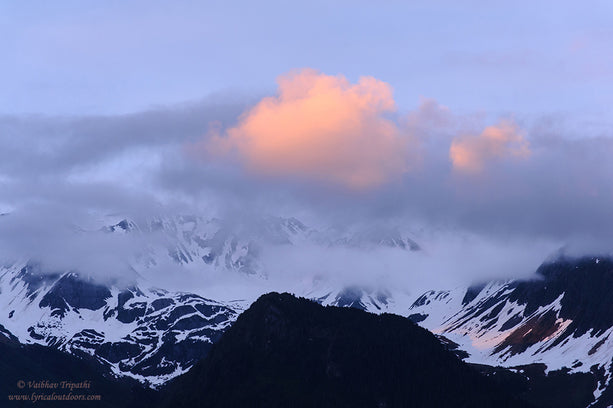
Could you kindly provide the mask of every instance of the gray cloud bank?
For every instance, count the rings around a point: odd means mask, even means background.
[[[181,213],[218,217],[257,229],[257,220],[266,214],[297,217],[315,228],[357,232],[374,226],[407,231],[423,246],[423,254],[412,258],[390,256],[388,265],[380,268],[398,277],[411,270],[407,285],[422,278],[430,282],[464,276],[486,276],[488,271],[506,276],[528,274],[552,251],[565,245],[585,253],[609,253],[613,243],[613,188],[613,139],[608,135],[591,135],[557,126],[555,118],[517,121],[530,145],[530,156],[521,160],[495,160],[479,173],[455,172],[450,160],[449,147],[454,139],[465,134],[478,134],[488,123],[486,117],[455,115],[431,101],[426,101],[418,110],[392,118],[417,142],[411,155],[419,157],[419,164],[398,178],[370,189],[354,190],[291,176],[254,174],[233,159],[214,159],[199,152],[198,145],[206,141],[212,123],[223,130],[236,125],[252,100],[240,101],[230,99],[159,109],[134,115],[98,117],[0,117],[0,212],[11,212],[10,216],[0,217],[0,255],[4,257],[40,257],[55,268],[86,267],[88,261],[100,276],[123,268],[131,252],[143,247],[100,238],[89,240],[67,238],[94,215],[116,214],[138,220]],[[292,268],[297,275],[318,270],[318,262],[328,262],[330,272],[343,277],[342,269],[351,269],[353,274],[366,275],[378,266],[377,256],[365,260],[369,253],[354,253],[354,262],[344,263],[349,255],[342,251],[322,253],[321,247],[301,255],[285,249],[272,256],[271,268],[280,272]]]

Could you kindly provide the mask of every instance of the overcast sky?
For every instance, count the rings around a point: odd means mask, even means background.
[[[95,212],[145,217],[162,213],[195,212],[248,217],[254,214],[295,215],[319,225],[346,227],[367,224],[400,226],[435,243],[434,234],[452,241],[477,236],[473,260],[487,258],[499,263],[524,252],[531,265],[562,245],[572,245],[585,253],[609,251],[613,243],[612,136],[613,76],[613,3],[608,1],[576,2],[515,2],[506,6],[486,1],[372,2],[207,2],[107,1],[5,2],[0,2],[0,212],[22,212],[23,234],[54,239],[40,231],[41,215],[56,217],[49,227]],[[35,241],[14,239],[18,226],[0,230],[2,240],[27,247]],[[453,244],[440,254],[455,252]]]

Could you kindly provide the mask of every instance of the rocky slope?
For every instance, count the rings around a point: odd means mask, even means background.
[[[174,293],[156,289],[141,289],[136,286],[122,289],[112,286],[106,286],[75,272],[51,273],[42,271],[39,265],[32,263],[8,265],[0,268],[0,306],[3,327],[22,343],[45,345],[75,355],[94,359],[115,375],[131,377],[155,387],[188,370],[193,364],[207,353],[211,345],[236,318],[238,311],[230,306],[187,293]]]
[[[410,318],[424,327],[458,344],[460,349],[468,353],[466,361],[493,366],[514,367],[542,363],[548,371],[562,370],[569,373],[591,373],[598,382],[593,392],[597,401],[592,406],[606,406],[613,403],[611,382],[613,355],[613,300],[610,295],[613,291],[613,260],[605,258],[587,257],[579,259],[561,259],[543,264],[532,280],[521,281],[495,282],[469,288],[450,291],[431,291],[424,294],[415,301],[408,313]]]

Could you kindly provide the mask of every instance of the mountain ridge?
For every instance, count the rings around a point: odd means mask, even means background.
[[[593,395],[598,401],[591,406],[597,407],[612,403],[610,382],[613,364],[613,301],[608,294],[613,287],[613,259],[602,257],[561,258],[547,262],[540,266],[532,280],[494,282],[470,288],[450,291],[429,291],[419,297],[409,309],[409,317],[423,327],[448,338],[459,345],[460,349],[469,354],[465,361],[492,366],[513,367],[543,362],[547,371],[566,370],[570,373],[590,373],[599,381]]]
[[[388,314],[375,315],[360,310],[319,305],[315,302],[288,294],[271,293],[262,296],[242,314],[206,357],[189,372],[173,381],[168,388],[168,396],[162,406],[185,407],[205,406],[210,407],[250,406],[254,407],[311,406],[329,407],[336,406],[422,407],[471,406],[529,407],[529,405],[514,398],[456,358],[452,353],[445,350],[434,336],[402,317]]]

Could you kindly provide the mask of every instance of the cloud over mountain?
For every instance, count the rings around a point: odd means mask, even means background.
[[[35,247],[51,257],[72,247],[60,225],[77,225],[91,214],[117,214],[137,220],[171,214],[202,214],[258,229],[257,219],[267,214],[298,218],[319,230],[331,227],[341,231],[369,230],[372,226],[410,231],[427,253],[434,257],[454,252],[452,265],[476,265],[475,260],[523,257],[518,273],[554,248],[580,242],[585,251],[609,251],[613,240],[613,221],[610,217],[613,139],[609,134],[592,134],[573,122],[573,117],[553,117],[491,116],[454,112],[431,99],[424,99],[416,110],[397,110],[390,86],[381,80],[365,77],[354,83],[341,75],[327,75],[307,68],[280,76],[276,95],[218,96],[196,104],[176,106],[123,116],[61,117],[2,116],[0,124],[0,212],[13,212],[15,216],[0,222],[0,245],[16,254],[25,254]],[[430,269],[437,264],[425,260],[420,268]],[[45,224],[43,215],[53,221]],[[487,271],[489,264],[478,267]],[[392,269],[403,270],[403,264]]]

